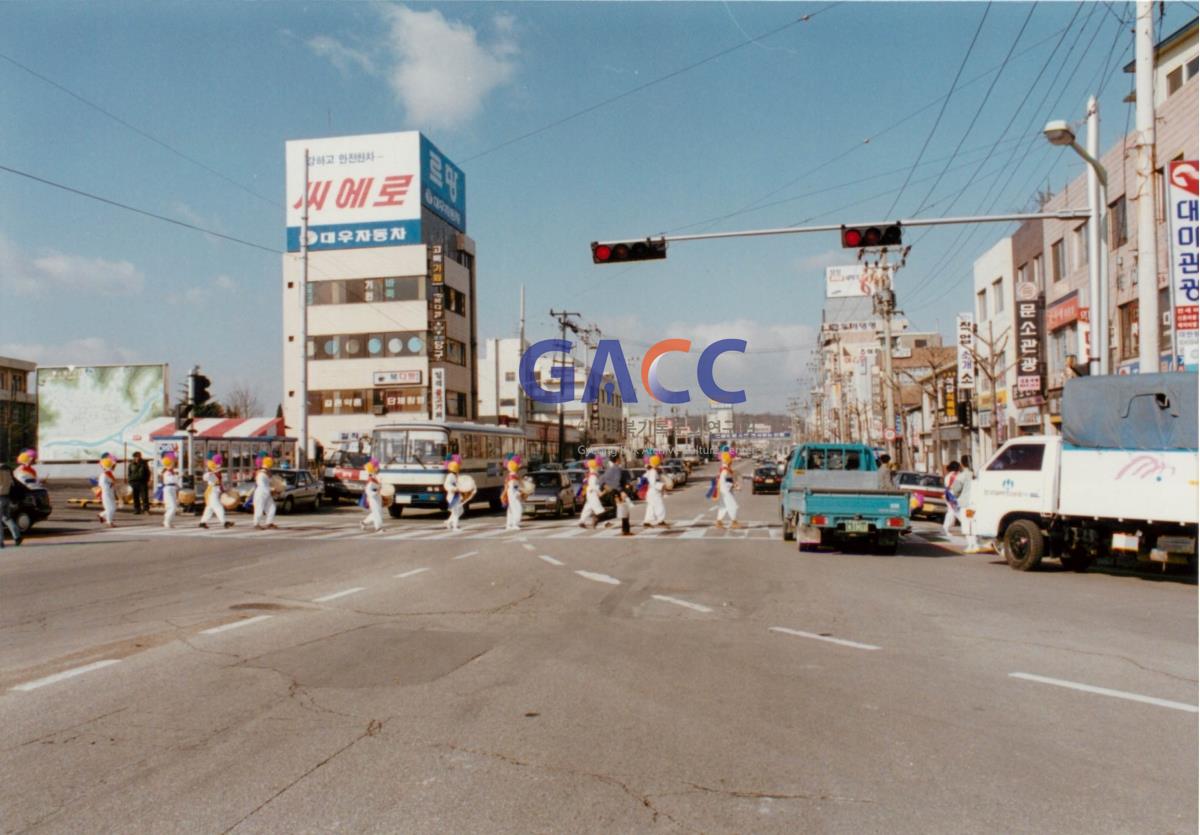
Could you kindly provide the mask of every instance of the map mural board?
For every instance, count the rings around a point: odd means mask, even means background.
[[[167,395],[167,366],[163,364],[39,367],[37,372],[38,390],[38,460],[47,463],[72,463],[95,461],[106,452],[123,459],[128,436],[142,423],[164,414]]]

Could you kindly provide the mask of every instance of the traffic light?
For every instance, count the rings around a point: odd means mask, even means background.
[[[902,242],[902,232],[900,223],[880,226],[841,227],[841,239],[843,247],[855,249],[873,247],[899,246]]]
[[[188,403],[182,403],[177,405],[176,410],[176,416],[177,430],[181,432],[187,432],[191,431],[194,420],[194,408],[192,404]]]
[[[205,404],[212,398],[209,389],[211,382],[205,375],[197,374],[192,376],[192,396],[191,400],[195,407],[199,407]]]
[[[655,240],[648,238],[643,241],[623,242],[610,242],[606,243],[592,242],[591,246],[594,264],[599,264],[666,259],[666,245],[665,239]]]

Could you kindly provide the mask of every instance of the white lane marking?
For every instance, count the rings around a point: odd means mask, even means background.
[[[612,577],[608,575],[581,570],[577,570],[575,573],[584,578],[595,581],[613,585],[619,585],[620,581],[616,578]]]
[[[769,631],[787,634],[800,637],[804,637],[859,649],[868,650],[878,650],[882,647],[840,639],[808,632],[781,627],[769,627]]]
[[[271,615],[261,615],[253,617],[239,620],[226,624],[208,629],[202,630],[200,634],[211,635],[261,622],[271,618]]]
[[[350,589],[345,590],[313,599],[313,602],[326,602],[343,597],[347,596],[366,590],[365,587],[355,587]]]
[[[559,566],[563,566],[564,563],[554,558],[547,555],[539,555],[539,559],[540,559],[552,565]]]
[[[536,550],[536,548],[532,545],[528,543],[523,543],[523,548],[527,550],[532,551]]]
[[[656,600],[674,604],[705,613],[711,613],[713,610],[709,607],[672,597],[668,596],[655,594],[651,597]]]
[[[704,512],[701,512],[692,518],[688,524],[693,525],[697,524],[704,519]]]
[[[703,538],[706,532],[706,528],[694,528],[685,531],[680,535],[679,539],[696,539]]]
[[[449,539],[450,538],[461,536],[461,531],[452,530],[426,537],[425,540],[428,541]]]
[[[587,530],[584,528],[576,527],[559,533],[553,534],[546,538],[563,539],[572,538],[582,534]]]
[[[463,553],[452,558],[454,560],[458,560],[465,559],[478,554],[480,552],[476,550]]]
[[[773,540],[777,538],[775,528],[768,528],[767,531],[769,540]]]
[[[1200,712],[1200,706],[1152,697],[1129,692],[1116,690],[1069,681],[1020,672],[1009,673],[1010,677],[1068,688],[1091,693],[1113,697],[1194,713]]]
[[[424,535],[428,533],[429,529],[416,529],[385,537],[382,538],[391,541],[402,540]]]
[[[108,659],[95,662],[79,667],[68,670],[29,682],[14,686],[9,689],[19,691],[29,691],[80,675],[115,664],[119,663],[121,659]]]
[[[427,567],[423,567],[415,569],[393,576],[397,579],[402,579],[420,574],[429,570],[431,570]]]

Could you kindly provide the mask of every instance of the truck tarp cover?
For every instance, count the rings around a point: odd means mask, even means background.
[[[1085,377],[1068,380],[1064,386],[1062,408],[1062,429],[1066,444],[1087,448],[1142,450],[1198,449],[1198,393],[1196,373],[1161,373],[1155,374]]]

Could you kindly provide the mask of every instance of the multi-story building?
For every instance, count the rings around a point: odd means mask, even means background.
[[[975,421],[979,431],[973,453],[975,460],[982,460],[1007,439],[1010,396],[1015,386],[1017,365],[1014,360],[1017,336],[1014,315],[1014,239],[1010,236],[1001,240],[974,262],[973,272],[975,295],[974,314],[976,329]]]
[[[36,370],[36,364],[28,361],[0,356],[0,461],[13,462],[21,450],[36,447],[37,421],[37,394],[29,384],[29,375]]]
[[[283,258],[284,415],[290,432],[300,434],[306,411],[311,454],[315,442],[326,447],[368,435],[377,424],[402,420],[464,421],[474,419],[479,398],[476,369],[476,267],[474,242],[466,233],[465,175],[426,138],[416,131],[287,142],[287,251]],[[307,228],[307,249],[301,247],[302,228]]]

